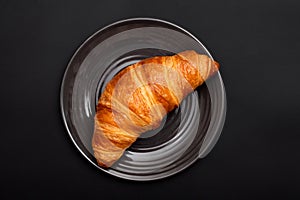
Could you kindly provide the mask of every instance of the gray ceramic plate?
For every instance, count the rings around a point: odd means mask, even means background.
[[[172,55],[182,51],[191,49],[211,57],[211,55],[198,39],[185,30],[176,25],[162,20],[145,18],[135,18],[117,22],[98,31],[86,40],[75,53],[68,65],[63,78],[61,89],[61,109],[64,122],[71,139],[83,156],[99,169],[112,175],[126,179],[135,180],[153,180],[167,177],[185,169],[198,159],[206,156],[216,143],[223,127],[226,109],[226,99],[224,86],[219,72],[187,97],[178,108],[168,114],[159,128],[143,134],[124,154],[121,159],[108,169],[103,169],[97,165],[91,146],[91,140],[93,133],[96,104],[99,96],[110,79],[123,68],[145,58],[160,55]]]

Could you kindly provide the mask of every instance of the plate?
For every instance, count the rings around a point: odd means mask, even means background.
[[[226,100],[225,89],[219,72],[199,87],[182,101],[180,106],[165,116],[160,126],[156,129],[142,134],[132,146],[126,150],[123,156],[111,167],[107,169],[98,166],[93,154],[91,144],[94,128],[94,118],[98,99],[108,82],[122,69],[145,58],[156,56],[171,55],[187,50],[194,50],[201,54],[205,54],[212,58],[212,56],[200,41],[190,33],[178,26],[169,22],[157,19],[145,18],[134,18],[119,21],[103,28],[92,35],[79,47],[69,62],[62,80],[60,99],[62,116],[68,133],[71,139],[77,148],[88,161],[102,171],[121,178],[140,181],[152,180],[164,178],[177,173],[188,167],[198,159],[203,158],[210,152],[220,136],[224,124],[226,109]]]

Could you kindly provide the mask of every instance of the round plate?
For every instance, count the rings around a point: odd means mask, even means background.
[[[194,50],[201,54],[205,54],[212,58],[210,54],[200,41],[188,32],[176,25],[162,20],[146,18],[135,18],[117,22],[100,30],[87,39],[79,48],[69,62],[62,81],[60,102],[63,119],[68,132],[72,140],[80,152],[95,166],[101,170],[118,177],[133,180],[151,180],[163,178],[179,172],[189,166],[199,158],[206,156],[216,143],[223,127],[226,109],[226,99],[224,86],[219,72],[209,79],[183,100],[179,107],[166,115],[159,128],[142,134],[137,140],[112,167],[105,169],[98,166],[93,154],[91,143],[94,129],[94,118],[98,99],[108,82],[122,69],[145,58],[156,56],[171,55],[187,50]]]

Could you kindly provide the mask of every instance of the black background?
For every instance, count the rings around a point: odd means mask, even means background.
[[[184,199],[300,199],[300,193],[300,72],[299,58],[300,48],[300,1],[292,0],[273,1],[269,0],[189,1],[185,0],[159,1],[105,1],[38,1],[18,1],[0,0],[0,106],[1,110],[0,165],[0,199],[18,197],[28,198],[43,197],[55,198],[59,197],[70,198],[145,198],[149,199],[170,197]],[[217,61],[221,62],[221,71],[227,94],[228,106],[226,122],[220,139],[211,153],[204,159],[198,161],[189,168],[178,174],[162,180],[149,182],[133,182],[113,177],[93,167],[79,152],[71,141],[63,124],[60,112],[59,101],[60,84],[66,66],[73,53],[86,38],[102,27],[116,21],[132,17],[153,17],[170,21],[188,30],[201,40]]]

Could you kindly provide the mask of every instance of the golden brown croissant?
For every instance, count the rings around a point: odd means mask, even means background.
[[[109,167],[120,158],[126,149],[144,132],[159,127],[162,119],[165,115],[179,105],[182,100],[197,87],[201,85],[206,80],[218,70],[219,65],[207,56],[198,54],[194,51],[185,51],[173,56],[159,56],[146,59],[127,67],[117,74],[107,85],[98,102],[95,123],[94,133],[92,141],[92,146],[94,151],[94,155],[99,165],[105,167]]]

